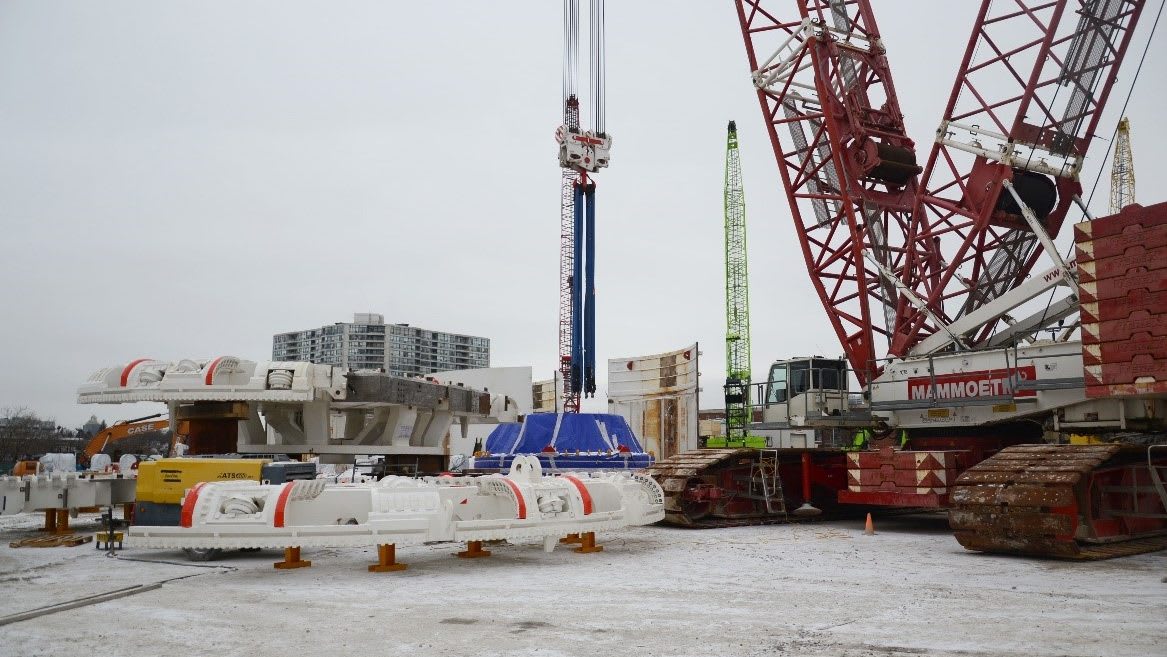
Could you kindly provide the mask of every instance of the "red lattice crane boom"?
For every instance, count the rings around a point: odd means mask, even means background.
[[[908,248],[923,248],[914,260],[928,261],[930,244],[908,246],[912,207],[918,190],[914,143],[908,138],[874,16],[866,2],[797,2],[797,14],[783,20],[773,9],[777,1],[739,0],[737,6],[754,80],[809,273],[851,365],[863,384],[869,379],[877,354],[875,335],[889,336],[898,330],[896,286],[864,261],[867,253],[893,271],[904,269]]]
[[[937,239],[944,245],[940,269],[931,271],[921,295],[948,326],[1021,284],[1044,253],[1054,267],[1070,273],[1052,243],[1082,188],[1077,177],[1144,4],[1142,0],[1101,0],[1057,1],[1015,0],[1009,3],[982,3],[924,171],[924,188],[917,211],[918,239]],[[916,313],[892,342],[892,354],[930,353],[958,339],[975,348],[989,338],[997,322],[986,322],[971,331],[925,340],[938,329]],[[1018,198],[1032,210],[1027,219],[1018,202]]]
[[[917,167],[914,143],[907,136],[883,44],[868,0],[774,0],[737,0],[736,5],[751,70],[809,273],[851,365],[862,384],[878,374],[884,358],[984,345],[1000,318],[987,305],[1022,282],[1045,251],[1058,271],[1071,274],[1051,243],[1080,187],[1076,176],[1142,8],[1142,0],[1111,0],[983,2],[925,169]]]

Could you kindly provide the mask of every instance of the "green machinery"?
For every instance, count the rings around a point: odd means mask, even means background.
[[[736,126],[734,120],[728,123],[724,187],[724,205],[726,320],[726,381],[725,385],[726,435],[721,439],[715,438],[707,441],[707,446],[714,447],[754,446],[748,436],[748,426],[752,418],[748,273],[745,204]],[[760,445],[764,447],[764,439],[759,439]]]

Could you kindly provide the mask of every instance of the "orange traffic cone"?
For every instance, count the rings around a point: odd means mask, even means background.
[[[867,513],[866,520],[864,532],[865,535],[874,535],[875,533],[874,527],[872,519],[871,513]]]

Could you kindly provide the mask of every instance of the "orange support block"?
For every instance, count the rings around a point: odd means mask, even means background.
[[[60,534],[67,534],[71,532],[69,510],[67,509],[57,509],[55,512],[56,518],[53,533]]]
[[[578,544],[582,543],[582,539],[579,533],[571,533],[559,540],[559,543],[564,544]]]
[[[378,563],[367,566],[369,572],[392,572],[405,570],[408,564],[398,563],[395,560],[395,544],[382,544],[377,546],[378,554]]]
[[[311,561],[301,559],[300,547],[287,547],[284,553],[284,561],[274,563],[273,566],[277,569],[292,569],[306,567],[311,567]]]
[[[43,531],[51,533],[56,533],[57,525],[57,521],[56,510],[50,509],[45,511],[45,519]]]
[[[595,532],[587,532],[582,535],[581,546],[573,550],[578,553],[588,553],[599,552],[603,550],[603,546],[597,546],[595,543]]]
[[[456,556],[460,558],[470,558],[489,557],[492,553],[489,551],[482,549],[482,541],[467,541],[467,550],[456,553]]]

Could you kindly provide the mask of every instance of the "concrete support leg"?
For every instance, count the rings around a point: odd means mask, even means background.
[[[311,567],[311,561],[301,559],[300,547],[287,547],[284,553],[284,560],[273,564],[276,569],[290,569],[306,567]]]
[[[470,558],[489,557],[492,553],[489,551],[482,549],[482,541],[467,541],[467,550],[455,554],[460,558]]]
[[[582,541],[580,547],[574,549],[574,551],[578,553],[588,553],[599,552],[603,550],[603,546],[597,546],[595,543],[595,536],[594,532],[587,532],[582,535]]]
[[[560,544],[578,544],[582,543],[582,539],[579,533],[571,533],[559,540]]]
[[[395,560],[395,544],[382,544],[377,546],[378,554],[378,563],[367,566],[369,572],[392,572],[405,570],[408,564],[398,563]]]
[[[57,509],[55,512],[56,517],[54,534],[66,534],[71,532],[70,524],[69,509]]]

